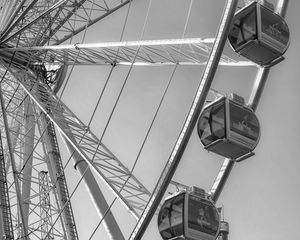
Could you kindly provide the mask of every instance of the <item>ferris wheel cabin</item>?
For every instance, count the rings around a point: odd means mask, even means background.
[[[245,156],[252,153],[259,140],[260,134],[260,129],[259,122],[253,111],[249,107],[245,106],[241,100],[237,101],[235,97],[228,98],[226,97],[221,97],[205,107],[200,115],[197,126],[197,131],[204,148],[227,158],[234,159],[238,161],[242,159]]]
[[[164,240],[177,240],[181,239],[190,240],[215,240],[219,234],[220,224],[220,218],[218,210],[212,201],[205,196],[204,190],[195,188],[191,191],[185,190],[166,199],[161,208],[158,215],[158,227],[160,234]]]
[[[287,49],[289,44],[289,30],[287,24],[281,16],[275,13],[270,9],[255,1],[241,9],[235,14],[232,27],[228,36],[230,44],[234,50],[236,52],[257,64],[264,66],[270,66],[275,64],[283,59],[283,55]]]

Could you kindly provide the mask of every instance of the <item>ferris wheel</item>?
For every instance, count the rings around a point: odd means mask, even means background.
[[[85,200],[90,197],[96,217],[92,224],[92,230],[85,235],[92,239],[101,231],[105,232],[107,239],[140,239],[169,188],[185,188],[184,184],[176,183],[172,178],[198,119],[201,110],[209,96],[211,101],[221,94],[211,88],[211,83],[218,65],[227,68],[246,67],[256,68],[257,64],[265,66],[259,71],[260,79],[266,78],[271,65],[281,61],[287,46],[272,48],[272,61],[259,62],[240,57],[232,51],[229,55],[223,54],[224,47],[236,7],[241,9],[253,3],[247,1],[227,0],[220,9],[220,23],[214,38],[186,38],[187,31],[195,1],[173,2],[185,10],[180,37],[167,39],[156,37],[144,41],[150,12],[156,1],[109,0],[2,0],[0,4],[0,56],[1,72],[0,93],[1,109],[0,188],[1,192],[0,235],[8,239],[80,239],[79,226],[92,217],[79,215],[85,210]],[[153,177],[150,167],[149,174],[140,162],[148,142],[166,102],[174,82],[177,74],[184,76],[184,71],[193,71],[198,74],[197,70],[190,70],[191,65],[202,69],[203,73],[201,78],[192,72],[188,78],[196,78],[193,94],[182,107],[191,109],[185,112],[176,129],[165,128],[173,132],[173,140],[168,144],[156,147],[168,149],[165,162],[153,162],[156,172]],[[227,154],[226,159],[210,191],[212,198],[216,201],[235,162]],[[127,28],[139,9],[143,9],[144,20],[136,24],[138,29],[127,31],[138,37],[132,38],[126,36]],[[137,107],[141,111],[135,114],[128,108],[122,109],[121,105],[140,102],[154,91],[153,102],[146,102]],[[244,45],[231,37],[231,43],[243,57],[251,54]],[[252,111],[256,109],[261,92],[261,86],[253,90],[250,101]],[[122,212],[122,223],[116,218],[112,209],[116,204]],[[237,157],[240,161],[252,154],[253,146]],[[155,89],[145,83],[152,78],[165,79],[163,84],[154,80]],[[147,89],[135,89],[133,85],[138,85],[137,79],[143,81]],[[102,31],[104,42],[97,32],[103,21],[106,29]],[[206,146],[210,151],[219,153],[215,146]],[[133,125],[138,129],[134,136],[130,134]],[[116,30],[110,21],[119,23]],[[82,194],[83,184],[87,190]],[[117,32],[119,40],[109,41],[116,38]],[[241,29],[242,22],[235,29]],[[252,32],[251,37],[258,35]],[[285,1],[279,1],[283,6]],[[142,175],[147,175],[146,181]]]

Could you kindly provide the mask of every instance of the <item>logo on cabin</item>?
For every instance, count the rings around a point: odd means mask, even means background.
[[[274,24],[269,25],[267,29],[266,27],[266,32],[267,32],[277,37],[280,37],[282,33],[282,32],[278,23],[274,23]]]

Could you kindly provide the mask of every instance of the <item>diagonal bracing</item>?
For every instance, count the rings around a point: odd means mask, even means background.
[[[0,29],[2,33],[0,39],[0,43],[12,46],[41,46],[46,44],[53,45],[57,45],[71,38],[85,29],[114,12],[128,3],[129,3],[129,0],[126,1],[118,0],[113,1],[97,0],[23,0],[11,0],[2,2],[2,8],[0,8],[1,22]]]

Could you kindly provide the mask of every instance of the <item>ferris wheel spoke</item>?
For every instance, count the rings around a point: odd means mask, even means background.
[[[19,4],[19,6],[16,11],[12,8],[18,3],[15,0],[15,5],[9,4],[1,11],[5,13],[4,19],[5,23],[3,24],[4,31],[0,39],[1,44],[5,44],[11,46],[40,46],[48,43],[51,45],[57,45],[71,38],[75,35],[83,31],[90,26],[101,20],[130,2],[130,0],[124,1],[112,1],[108,4],[104,1],[80,0],[54,0],[48,1],[44,0],[40,1],[34,0],[29,3],[25,1]],[[14,17],[7,16],[6,12],[12,13]]]
[[[143,185],[121,162],[103,143],[100,143],[96,136],[88,129],[70,109],[52,93],[48,85],[36,81],[35,77],[27,72],[22,71],[20,72],[14,72],[16,78],[20,83],[23,89],[40,108],[68,141],[81,156],[98,175],[109,187],[136,218],[138,218],[140,209],[147,203],[150,193]]]
[[[27,162],[24,166],[23,174],[23,178],[27,180],[31,179],[32,173],[33,159],[33,155],[31,154],[33,150],[34,144],[34,138],[35,126],[33,113],[33,109],[29,98],[26,98],[25,102],[24,103],[25,110],[24,111],[25,116],[24,131],[26,134],[24,138],[24,142],[25,142],[24,146],[23,163]],[[32,181],[27,181],[27,183],[22,185],[22,199],[30,199],[30,195],[31,185]],[[24,204],[23,210],[26,217],[25,222],[25,228],[28,228],[29,205],[30,204]]]
[[[185,39],[168,39],[162,40],[140,41],[116,42],[65,45],[55,46],[27,47],[9,48],[0,49],[0,54],[8,58],[14,54],[14,58],[17,59],[22,63],[29,62],[41,62],[41,59],[48,63],[59,63],[69,65],[93,65],[97,64],[102,65],[132,65],[130,64],[139,65],[173,65],[177,64],[186,65],[206,65],[211,47],[213,43],[214,39],[210,38],[205,39],[201,38],[189,38]],[[226,66],[257,66],[249,61],[238,61],[223,54],[219,64]]]

